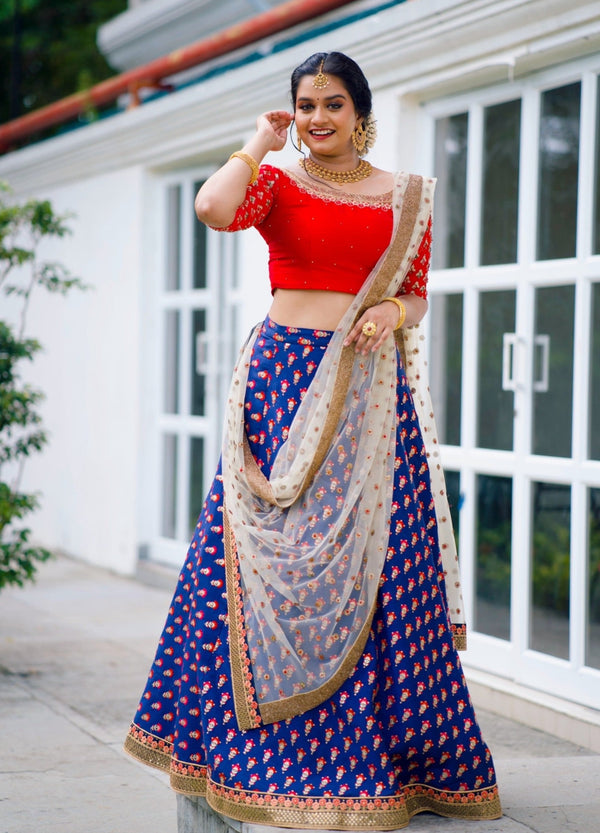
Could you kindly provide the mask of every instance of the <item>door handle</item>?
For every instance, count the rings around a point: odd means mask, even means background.
[[[196,374],[201,376],[206,374],[208,370],[208,334],[204,331],[199,331],[196,335],[195,345],[196,349],[196,363],[195,370]]]
[[[550,343],[550,336],[546,334],[534,336],[534,350],[541,350],[540,377],[533,382],[533,390],[536,392],[547,392],[549,388],[549,365]]]
[[[515,392],[517,390],[516,357],[517,337],[517,333],[503,333],[503,339],[502,362],[502,390]]]

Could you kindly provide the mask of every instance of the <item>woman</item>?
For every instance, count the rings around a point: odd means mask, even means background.
[[[431,412],[423,375],[418,325],[427,310],[426,283],[430,251],[433,180],[375,169],[362,158],[375,137],[369,87],[359,67],[347,56],[336,52],[314,54],[292,74],[293,114],[278,110],[258,117],[256,135],[202,186],[195,201],[198,219],[214,228],[230,231],[255,226],[268,243],[273,301],[267,317],[251,334],[233,375],[221,466],[201,513],[142,701],[125,746],[138,759],[170,771],[172,785],[180,792],[204,795],[214,809],[229,817],[279,826],[342,829],[393,829],[405,826],[413,815],[424,810],[455,818],[497,818],[501,814],[492,759],[476,723],[457,653],[465,639],[457,566]],[[305,156],[293,171],[259,164],[268,152],[282,150],[292,120]]]

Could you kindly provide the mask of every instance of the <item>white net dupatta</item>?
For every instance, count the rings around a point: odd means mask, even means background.
[[[396,175],[393,198],[394,230],[390,244],[336,329],[273,465],[269,479],[260,471],[249,449],[244,427],[244,398],[256,328],[240,354],[231,385],[223,449],[224,521],[231,667],[237,723],[243,730],[295,716],[321,703],[335,692],[359,659],[367,639],[388,544],[395,459],[397,358],[394,339],[367,357],[354,354],[354,346],[343,347],[345,336],[363,310],[399,289],[422,240],[432,208],[434,181],[402,173]]]

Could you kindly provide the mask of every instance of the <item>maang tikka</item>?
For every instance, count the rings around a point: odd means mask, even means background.
[[[329,80],[328,76],[323,73],[324,58],[322,60],[319,67],[318,73],[313,77],[313,86],[317,89],[323,89],[329,85]]]

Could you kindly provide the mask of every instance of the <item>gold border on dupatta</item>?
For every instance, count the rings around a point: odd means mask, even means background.
[[[351,672],[360,659],[369,635],[372,621],[376,608],[376,597],[367,618],[358,635],[339,668],[326,683],[306,693],[301,693],[279,700],[259,704],[259,711],[263,723],[267,724],[293,717],[319,705],[334,694]]]
[[[467,627],[465,623],[455,623],[451,622],[451,628],[452,636],[455,648],[459,651],[467,651]]]
[[[458,651],[466,651],[468,647],[467,626],[464,621],[453,621],[451,610],[447,610],[454,647]],[[407,358],[407,349],[408,331],[401,329],[394,333],[397,347],[399,351],[404,370],[408,379],[409,373],[409,364],[413,363]],[[445,488],[443,493],[439,494],[439,499],[444,501],[446,508],[445,513],[446,517],[451,516]],[[416,389],[410,388],[420,424],[422,421],[418,403],[414,397]],[[436,520],[439,524],[439,507],[438,500],[434,495]],[[448,608],[448,578],[446,574],[445,599]],[[426,443],[428,464],[431,464],[429,448]],[[441,540],[440,541],[441,552],[444,559],[444,548]],[[421,423],[421,429],[423,433],[424,427]],[[444,572],[446,573],[446,566],[444,562]],[[411,352],[418,352],[419,348]],[[418,374],[417,379],[422,382]],[[433,420],[433,413],[429,415]],[[438,535],[441,532],[438,526]],[[439,462],[437,467],[441,468]]]
[[[232,673],[232,686],[236,718],[240,729],[246,730],[292,717],[322,703],[336,691],[359,660],[369,635],[370,629],[376,606],[375,601],[355,641],[337,672],[323,685],[309,692],[259,705],[256,699],[245,632],[241,587],[234,534],[229,523],[228,514],[224,510],[224,534],[228,611],[230,635],[230,662]]]
[[[255,692],[245,632],[243,607],[237,551],[234,535],[230,523],[226,503],[223,505],[223,531],[225,555],[226,586],[229,630],[229,645],[232,688],[236,718],[240,729],[245,730],[255,728],[261,724],[261,718],[258,712],[258,705],[254,696]]]

